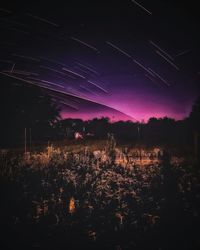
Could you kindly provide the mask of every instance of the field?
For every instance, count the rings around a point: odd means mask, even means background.
[[[199,171],[193,163],[179,156],[168,154],[165,149],[157,148],[128,147],[127,145],[116,145],[116,141],[109,140],[90,143],[81,142],[70,142],[66,145],[50,145],[42,150],[33,151],[22,154],[6,151],[1,151],[1,167],[2,215],[3,235],[1,243],[5,248],[17,249],[23,247],[28,248],[78,249],[97,249],[101,248],[108,249],[198,249],[200,243],[196,229],[199,222]]]

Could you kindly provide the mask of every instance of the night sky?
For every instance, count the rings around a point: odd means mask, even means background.
[[[166,116],[178,119],[182,119],[188,116],[193,102],[199,93],[200,66],[199,61],[199,15],[197,6],[193,0],[188,2],[163,0],[157,1],[138,0],[104,1],[68,1],[63,2],[59,1],[28,1],[24,3],[20,1],[8,1],[0,3],[0,28],[1,32],[0,49],[0,65],[1,75],[9,77],[13,82],[14,78],[21,79],[28,84],[38,85],[48,92],[52,97],[62,108],[61,114],[63,118],[70,117],[88,119],[95,117],[108,116],[113,120],[132,120],[147,121],[149,117],[162,117]]]

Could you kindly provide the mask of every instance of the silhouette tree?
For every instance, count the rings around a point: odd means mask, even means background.
[[[45,136],[49,133],[52,128],[53,124],[59,119],[59,109],[57,105],[53,103],[49,95],[42,91],[39,87],[26,85],[17,80],[13,83],[9,79],[5,77],[0,78],[1,87],[2,91],[0,93],[0,103],[1,125],[1,146],[19,145],[23,142],[24,138],[24,129],[27,128],[27,129],[31,128],[32,133],[32,137],[38,140],[44,139]]]
[[[197,161],[200,161],[200,148],[199,144],[200,132],[200,97],[198,97],[194,103],[192,107],[192,110],[190,114],[189,119],[191,126],[191,130],[193,131],[194,141],[194,149],[195,157]]]
[[[106,137],[108,132],[110,131],[110,127],[109,118],[103,117],[101,118],[95,118],[88,123],[86,128],[87,128],[88,131],[96,135],[96,137],[100,138],[104,138]]]
[[[198,97],[195,101],[192,107],[192,111],[191,112],[189,118],[191,122],[192,126],[194,130],[199,131],[200,129],[200,97]]]

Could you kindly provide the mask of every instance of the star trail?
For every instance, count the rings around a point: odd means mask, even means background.
[[[12,79],[16,78],[21,79],[28,84],[34,84],[50,92],[56,96],[55,101],[62,107],[61,111],[62,117],[73,117],[86,119],[106,115],[111,118],[114,114],[116,120],[125,119],[146,121],[151,117],[160,117],[167,116],[177,119],[183,119],[187,116],[192,104],[198,93],[199,71],[199,40],[194,23],[198,21],[198,16],[191,2],[189,8],[180,7],[178,2],[166,1],[140,1],[127,0],[123,1],[96,2],[87,1],[76,6],[76,3],[58,3],[54,1],[46,4],[42,3],[36,8],[35,3],[30,2],[20,6],[14,1],[0,4],[0,28],[1,32],[0,51],[0,69],[1,73]],[[75,106],[69,96],[71,95],[80,102]],[[100,111],[94,112],[94,103],[101,106]],[[62,91],[62,97],[57,93]]]

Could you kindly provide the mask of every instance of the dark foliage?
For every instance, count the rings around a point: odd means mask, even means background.
[[[31,86],[25,85],[18,81],[12,83],[5,78],[1,77],[1,82],[0,103],[1,125],[1,146],[11,146],[20,145],[24,142],[25,127],[27,130],[27,134],[31,133],[32,139],[38,140],[45,139],[45,137],[49,136],[51,132],[52,126],[54,122],[58,120],[59,116],[59,110],[57,106],[53,103],[50,97],[39,88],[35,86]]]

